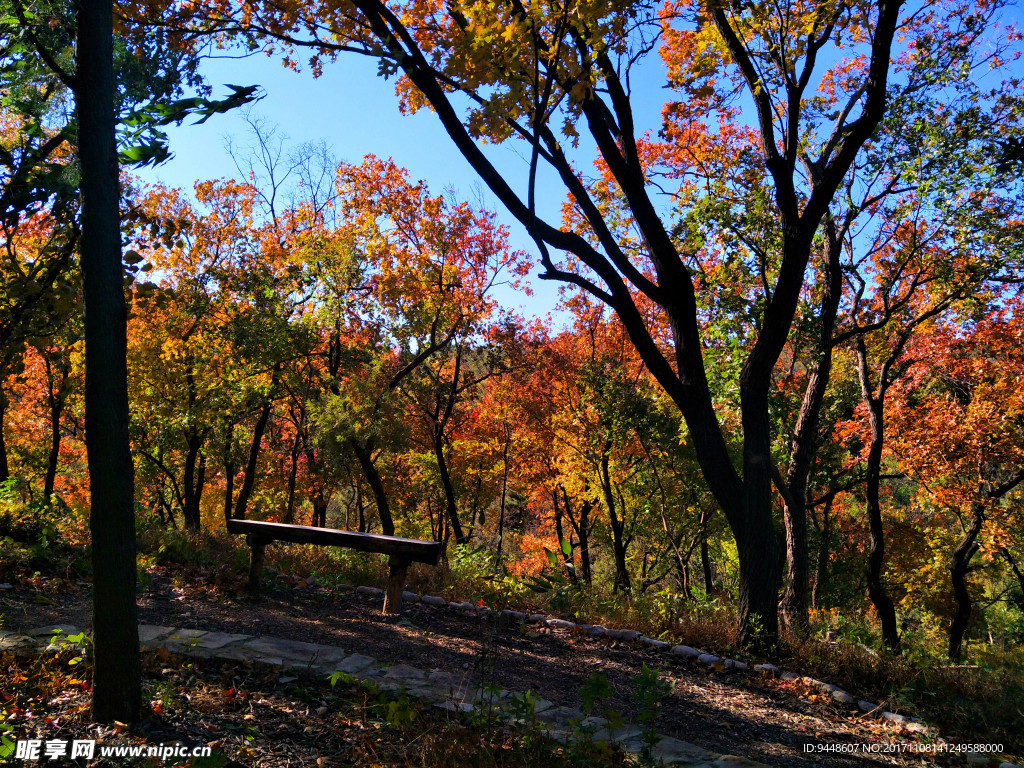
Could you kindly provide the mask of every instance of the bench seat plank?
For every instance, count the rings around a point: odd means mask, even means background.
[[[435,565],[439,562],[442,552],[442,543],[333,529],[258,521],[233,519],[226,522],[229,533],[248,535],[265,543],[272,541],[284,541],[320,545],[337,546],[367,552],[391,555],[403,560]]]

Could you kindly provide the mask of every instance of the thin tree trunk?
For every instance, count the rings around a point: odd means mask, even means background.
[[[825,504],[822,515],[819,543],[817,552],[815,576],[812,594],[812,605],[815,610],[820,610],[822,606],[822,594],[827,582],[831,540],[831,527],[832,523],[831,512],[833,498],[829,497]]]
[[[8,401],[6,395],[0,390],[0,482],[6,481],[9,477],[9,465],[5,439],[4,434],[5,418],[8,405]]]
[[[601,461],[601,483],[613,536],[613,553],[616,571],[612,590],[630,592],[632,587],[626,563],[626,548],[623,533],[623,522],[618,515],[613,495],[610,477],[608,450],[610,446],[607,443]]]
[[[187,451],[184,465],[183,480],[183,516],[186,528],[192,531],[199,531],[201,526],[200,498],[205,477],[205,457],[199,457],[203,441],[200,436],[193,435],[186,440]],[[199,469],[197,474],[197,460]]]
[[[130,450],[127,381],[127,313],[124,294],[120,232],[118,160],[115,139],[112,7],[110,0],[81,0],[78,6],[75,96],[78,125],[82,233],[81,242],[81,266],[83,277],[85,357],[85,425],[90,487],[90,524],[93,560],[93,683],[92,720],[101,723],[138,721],[141,707],[141,677],[136,600],[136,558],[133,469]]]
[[[388,498],[382,479],[372,458],[373,445],[368,441],[365,445],[353,437],[349,441],[373,494],[384,535],[394,536],[395,529]]]
[[[446,504],[446,511],[456,543],[463,544],[469,540],[464,533],[459,519],[454,487],[450,476],[444,451],[444,445],[443,434],[440,428],[435,430],[433,445]]]
[[[806,499],[807,486],[816,453],[821,410],[830,379],[832,363],[833,334],[842,292],[841,245],[840,235],[831,217],[826,217],[824,255],[827,271],[819,319],[818,356],[811,371],[795,429],[786,479],[787,491],[784,508],[784,526],[786,534],[786,584],[781,603],[789,626],[804,633],[808,632],[808,586],[809,566]]]
[[[985,505],[979,502],[972,505],[972,514],[970,524],[954,550],[950,566],[952,589],[956,606],[949,632],[948,658],[956,664],[961,660],[963,641],[970,623],[972,604],[967,582],[967,575],[970,569],[970,561],[979,549],[977,538],[981,531],[985,518]]]
[[[44,481],[43,497],[45,503],[49,504],[52,498],[59,461],[60,448],[62,436],[60,423],[66,400],[64,386],[67,376],[67,370],[62,370],[62,382],[54,382],[52,367],[49,359],[44,356],[46,370],[48,382],[48,399],[50,422],[50,444]]]
[[[268,423],[272,409],[272,403],[268,400],[262,407],[253,432],[253,436],[244,472],[243,479],[235,506],[234,516],[238,519],[245,519],[247,504],[254,488],[256,471],[264,432]],[[275,366],[274,373],[275,380],[280,366]]]
[[[713,572],[709,552],[706,530],[701,532],[700,554],[701,558],[701,564],[705,593],[706,598],[710,598],[714,590]]]
[[[877,612],[881,625],[884,645],[894,652],[900,653],[900,641],[894,605],[886,590],[882,579],[885,557],[885,535],[880,502],[881,460],[884,443],[884,403],[887,373],[882,371],[877,395],[871,394],[867,370],[867,353],[863,338],[858,336],[856,343],[858,367],[862,388],[862,396],[868,407],[871,432],[871,439],[866,466],[866,513],[869,522],[870,538],[870,548],[866,570],[868,594]]]

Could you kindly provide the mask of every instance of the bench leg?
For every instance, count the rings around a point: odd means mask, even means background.
[[[384,600],[383,613],[387,615],[396,615],[400,613],[402,602],[402,593],[404,589],[409,562],[405,559],[392,556],[389,561],[390,574]]]
[[[246,538],[250,548],[250,563],[248,581],[248,591],[254,595],[258,594],[260,590],[260,583],[262,572],[264,565],[266,542],[249,534]]]

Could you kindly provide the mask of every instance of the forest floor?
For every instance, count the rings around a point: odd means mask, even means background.
[[[405,663],[423,670],[471,671],[479,684],[527,692],[562,706],[579,706],[579,692],[596,671],[603,671],[615,692],[607,704],[630,722],[639,714],[630,693],[645,663],[674,686],[660,707],[657,730],[714,752],[738,755],[775,766],[955,765],[967,763],[959,758],[934,758],[917,753],[878,756],[822,751],[816,745],[919,744],[923,736],[875,720],[834,703],[794,681],[766,679],[750,675],[708,671],[706,667],[633,643],[612,641],[578,632],[509,624],[478,617],[472,612],[407,603],[400,618],[380,615],[380,598],[316,587],[295,588],[278,582],[256,600],[244,594],[240,578],[227,575],[174,579],[158,570],[139,595],[139,623],[274,637],[333,645],[393,663]],[[0,612],[5,630],[27,629],[55,623],[89,627],[91,612],[90,585],[43,578],[34,588],[0,591]]]

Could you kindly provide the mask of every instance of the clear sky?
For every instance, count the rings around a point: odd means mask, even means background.
[[[308,70],[296,73],[284,69],[279,58],[260,54],[246,58],[210,60],[204,66],[204,73],[217,98],[227,94],[223,84],[261,85],[266,97],[255,105],[255,113],[280,127],[294,145],[309,141],[325,140],[339,160],[358,162],[366,153],[390,158],[407,169],[414,180],[424,179],[436,195],[451,187],[457,197],[474,202],[482,199],[510,228],[513,245],[536,257],[536,249],[523,228],[509,216],[481,182],[431,112],[425,109],[412,116],[401,116],[394,90],[394,79],[386,81],[377,74],[376,61],[355,55],[343,56],[335,63],[325,65],[322,77],[315,79]],[[144,179],[190,190],[195,181],[239,175],[225,147],[225,138],[233,134],[242,145],[247,144],[248,128],[239,112],[213,116],[204,124],[172,128],[169,133],[173,158],[157,168],[145,169],[139,175]],[[528,163],[525,146],[511,140],[500,146],[487,148],[490,157],[516,189],[524,189]],[[638,86],[639,123],[655,129],[660,123],[663,75],[658,61],[650,78]],[[550,311],[557,302],[557,285],[533,278],[534,297],[508,292],[500,296],[503,302],[538,316]],[[557,222],[565,188],[555,180],[546,183],[538,184],[538,210]],[[586,174],[592,166],[592,156],[580,141],[579,166]]]

